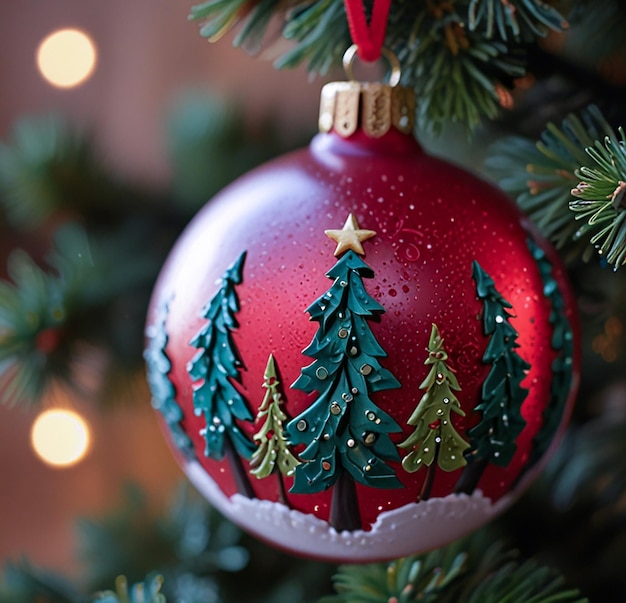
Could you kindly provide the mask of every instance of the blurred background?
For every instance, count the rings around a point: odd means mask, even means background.
[[[24,117],[58,115],[74,126],[88,131],[97,146],[98,160],[139,196],[152,200],[171,188],[173,179],[172,148],[168,146],[167,127],[187,128],[170,124],[177,107],[186,102],[199,113],[200,131],[207,111],[220,123],[225,108],[212,108],[211,99],[238,108],[231,130],[245,128],[250,158],[238,160],[229,155],[232,176],[272,153],[305,140],[316,124],[319,85],[303,71],[276,71],[270,62],[234,49],[227,39],[213,46],[197,35],[197,26],[188,21],[189,4],[167,0],[114,0],[103,2],[21,0],[15,3],[0,2],[0,79],[0,139],[11,140],[15,123]],[[181,476],[156,425],[142,367],[136,366],[136,380],[123,386],[110,401],[113,409],[86,403],[83,397],[62,387],[46,393],[43,407],[22,405],[15,409],[0,404],[0,557],[0,563],[26,555],[35,564],[77,575],[75,518],[101,513],[118,501],[127,479],[141,483],[156,506],[165,503]],[[39,458],[31,442],[32,425],[43,410],[54,408],[75,409],[88,423],[90,445],[84,459],[69,467],[50,466]],[[0,248],[1,264],[6,265],[7,251],[17,245],[38,258],[48,250],[55,224],[45,222],[19,229],[3,220]],[[52,46],[42,66],[37,51],[48,36],[65,29],[79,29],[93,47],[94,65],[76,63],[76,83],[72,84],[71,57],[83,56],[82,40],[65,42],[57,50]],[[189,202],[189,197],[211,193],[200,185],[179,203],[188,205],[176,213],[175,226],[182,227],[207,196]],[[61,85],[50,82],[61,64]],[[165,250],[168,241],[152,243]],[[270,127],[274,143],[264,137]],[[166,234],[173,241],[176,227]]]

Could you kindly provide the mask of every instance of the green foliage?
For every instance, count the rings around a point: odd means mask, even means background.
[[[243,601],[258,603],[314,603],[321,595],[330,591],[330,577],[333,566],[295,558],[273,549],[251,537],[245,535],[231,523],[223,518],[186,484],[178,489],[165,512],[150,508],[145,494],[135,486],[128,486],[123,500],[116,509],[101,518],[82,520],[79,524],[79,548],[76,556],[83,561],[82,581],[89,592],[109,588],[122,573],[130,583],[143,580],[145,575],[162,575],[165,580],[161,589],[168,600],[190,603],[232,603]]]
[[[32,567],[26,560],[19,563],[7,563],[4,567],[0,579],[0,603],[81,603],[82,600],[71,584],[58,574],[41,571]]]
[[[396,52],[403,69],[403,82],[414,87],[417,95],[418,124],[424,130],[438,132],[445,124],[460,123],[473,130],[484,116],[492,120],[499,114],[501,107],[498,91],[507,82],[524,75],[525,69],[519,50],[515,44],[508,48],[502,41],[489,39],[477,31],[469,31],[462,25],[466,19],[466,15],[453,9],[451,3],[438,10],[431,10],[428,3],[404,1],[397,3],[397,7],[390,17],[386,44]]]
[[[591,503],[598,508],[612,509],[620,515],[626,489],[626,468],[622,462],[626,432],[626,420],[623,414],[614,414],[610,413],[573,430],[568,434],[558,453],[547,469],[547,474],[551,487],[551,495],[557,507],[561,509],[571,508],[574,504]]]
[[[78,348],[87,344],[112,350],[115,354],[108,368],[113,371],[119,365],[139,367],[140,363],[142,307],[140,315],[135,315],[134,324],[129,326],[117,313],[125,300],[137,303],[141,289],[147,297],[147,288],[156,274],[158,267],[154,259],[136,249],[142,246],[141,232],[134,228],[108,239],[89,240],[84,230],[76,225],[66,225],[58,230],[54,248],[48,257],[46,270],[23,251],[14,251],[8,261],[8,280],[0,282],[0,401],[9,404],[38,402],[47,386],[57,379],[79,388],[81,372],[89,369],[80,365],[81,358]],[[109,315],[107,322],[92,319],[98,312],[100,317]],[[131,319],[132,313],[129,307],[126,316]],[[138,334],[136,338],[129,337],[135,330]],[[100,366],[100,370],[106,371],[108,367]]]
[[[124,574],[131,583],[140,580],[147,574],[156,571],[167,579],[163,590],[171,601],[177,591],[184,591],[186,599],[194,603],[216,600],[219,589],[215,577],[219,573],[237,572],[247,565],[249,555],[239,544],[241,534],[237,528],[225,521],[202,500],[185,487],[180,489],[166,513],[157,513],[147,507],[146,495],[136,487],[128,486],[123,504],[103,518],[79,521],[79,556],[84,566],[84,575],[89,591],[100,590],[113,583],[118,575]]]
[[[140,582],[133,584],[129,591],[127,579],[123,576],[119,576],[115,582],[115,591],[102,591],[96,594],[92,599],[92,603],[166,603],[166,598],[160,591],[164,579],[159,575],[154,576],[148,576],[144,582]]]
[[[572,252],[571,256],[576,257],[581,253],[586,260],[593,254],[593,248],[583,239],[572,249],[574,239],[579,228],[570,209],[571,191],[578,181],[575,171],[589,160],[585,150],[601,138],[612,135],[611,129],[597,107],[591,106],[579,116],[571,114],[564,119],[560,127],[553,123],[548,124],[536,143],[529,139],[517,136],[503,138],[490,147],[486,164],[487,169],[498,181],[500,186],[513,197],[524,212],[534,221],[544,236],[553,242],[557,248]]]
[[[626,135],[621,127],[618,136],[614,134],[607,135],[603,141],[597,141],[586,150],[593,163],[587,163],[576,170],[576,174],[582,181],[571,191],[575,199],[570,202],[570,208],[576,215],[576,219],[584,222],[575,236],[589,241],[606,260],[616,270],[626,262],[626,173]]]
[[[353,565],[341,566],[334,580],[336,595],[323,598],[320,603],[407,603],[415,602],[430,603],[552,603],[559,601],[573,603],[582,603],[586,601],[577,590],[564,590],[564,580],[555,572],[532,561],[521,562],[516,551],[506,549],[501,542],[494,542],[486,532],[482,531],[445,547],[422,555],[406,557],[385,564]]]
[[[92,274],[93,260],[90,247],[82,229],[69,226],[59,231],[55,248],[49,259],[50,270],[45,270],[38,266],[31,257],[21,250],[14,251],[8,259],[8,281],[0,281],[0,381],[2,392],[0,399],[3,403],[30,402],[37,400],[51,379],[55,378],[68,379],[72,355],[72,341],[66,330],[74,312],[81,312],[97,298]]]
[[[172,192],[177,201],[177,207],[182,207],[191,214],[200,208],[204,203],[237,177],[253,167],[285,150],[270,120],[263,123],[252,132],[243,109],[234,102],[223,100],[205,92],[189,91],[178,97],[167,115],[167,146],[172,168]]]
[[[14,124],[11,141],[0,144],[0,205],[3,206],[12,225],[19,228],[34,229],[58,212],[79,212],[99,219],[121,208],[128,197],[128,191],[109,174],[98,156],[91,138],[85,131],[70,125],[68,121],[57,115],[41,116],[24,116]]]
[[[306,62],[309,70],[316,73],[325,74],[333,67],[339,65],[346,50],[351,44],[343,0],[317,0],[309,4],[303,4],[295,8],[284,28],[283,34],[287,39],[297,41],[297,45],[282,56],[275,63],[277,68],[294,67]]]
[[[622,0],[577,0],[573,5],[569,18],[571,25],[570,35],[565,37],[563,52],[570,59],[580,65],[584,65],[595,69],[599,64],[605,67],[610,66],[614,59],[619,64],[619,59],[626,50],[626,41],[623,35],[623,25],[626,18],[626,6]]]
[[[500,88],[509,87],[512,80],[525,74],[525,59],[518,40],[531,41],[551,30],[562,30],[565,26],[564,18],[550,5],[534,0],[517,0],[505,3],[494,0],[466,0],[455,2],[444,2],[437,0],[399,0],[391,4],[385,45],[396,53],[402,64],[404,84],[415,87],[419,101],[418,118],[422,128],[437,131],[448,122],[460,122],[471,129],[478,125],[483,117],[494,119],[500,111]],[[192,8],[190,18],[201,21],[200,34],[211,39],[238,23],[242,23],[234,43],[239,46],[251,37],[256,47],[262,39],[271,15],[279,15],[283,22],[282,35],[296,44],[276,61],[277,68],[295,67],[306,62],[308,71],[324,74],[341,63],[342,56],[351,43],[343,0],[314,0],[304,3],[269,0],[210,0]]]
[[[616,270],[626,261],[626,218],[624,197],[626,193],[626,143],[624,131],[619,128],[619,136],[612,130],[597,107],[591,105],[581,116],[571,115],[564,119],[561,127],[549,123],[536,146],[528,139],[516,137],[504,139],[495,144],[490,151],[487,166],[505,190],[515,197],[520,206],[558,248],[572,247],[570,255],[589,260],[595,250]]]
[[[516,39],[532,40],[540,36],[545,36],[549,30],[558,31],[564,29],[567,25],[563,16],[552,6],[542,0],[509,0],[505,3],[501,0],[471,0],[469,4],[469,26],[472,31],[483,25],[486,37],[491,38],[497,35],[503,40],[507,40],[509,32]]]

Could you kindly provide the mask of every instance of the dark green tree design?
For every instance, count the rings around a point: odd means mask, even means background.
[[[492,366],[482,386],[482,402],[474,409],[482,412],[481,422],[467,432],[471,439],[471,450],[466,456],[468,463],[456,487],[457,492],[473,493],[489,461],[503,468],[509,464],[517,449],[516,440],[526,424],[521,412],[521,407],[528,393],[521,385],[530,366],[516,351],[518,334],[509,321],[514,316],[507,311],[513,306],[498,292],[492,279],[477,262],[473,261],[473,277],[476,283],[478,297],[483,301],[483,331],[490,339],[482,360]]]
[[[263,387],[267,389],[257,414],[257,420],[263,420],[262,426],[253,437],[258,446],[254,453],[250,462],[250,472],[261,480],[277,472],[279,483],[279,501],[287,505],[287,499],[282,475],[290,476],[294,473],[296,466],[300,464],[297,458],[292,454],[284,432],[284,426],[287,416],[282,409],[283,401],[274,358],[271,353],[264,374],[264,380]]]
[[[176,400],[176,390],[168,375],[172,367],[171,362],[166,352],[168,337],[166,330],[166,323],[168,312],[168,303],[166,303],[157,311],[155,322],[146,328],[147,345],[144,355],[146,363],[147,379],[152,395],[151,403],[153,408],[161,413],[169,429],[172,441],[176,448],[189,457],[194,456],[193,444],[183,429],[180,423],[183,418],[183,412]]]
[[[453,370],[447,364],[448,356],[437,326],[433,323],[428,348],[428,356],[424,363],[430,366],[430,371],[420,386],[425,392],[407,423],[417,428],[399,447],[411,450],[402,460],[403,468],[409,473],[415,472],[425,466],[429,468],[419,497],[420,501],[429,498],[435,475],[434,468],[435,464],[444,471],[449,472],[459,469],[467,464],[463,454],[470,446],[457,432],[451,421],[451,412],[465,416],[458,399],[453,392],[461,389]]]
[[[527,467],[528,470],[541,459],[550,446],[562,420],[572,383],[573,373],[574,340],[571,325],[565,313],[566,308],[565,303],[553,274],[553,268],[544,251],[529,239],[528,246],[538,266],[544,285],[543,293],[550,302],[551,306],[549,321],[553,326],[551,345],[557,354],[552,363],[551,399],[543,413],[543,424],[533,440],[533,446]]]
[[[402,488],[393,468],[383,461],[399,461],[399,455],[388,434],[401,431],[399,425],[370,399],[371,394],[401,386],[391,372],[382,367],[378,359],[387,356],[370,329],[367,319],[384,314],[384,308],[367,293],[362,278],[373,278],[374,272],[352,249],[362,249],[359,242],[347,245],[340,243],[336,255],[346,252],[326,275],[334,281],[331,288],[307,309],[311,319],[319,323],[318,331],[303,353],[316,361],[302,369],[300,376],[292,386],[309,394],[316,392],[318,396],[307,409],[287,424],[287,435],[293,446],[305,445],[298,457],[304,462],[296,468],[292,493],[314,493],[334,486],[329,521],[338,531],[361,529],[355,482],[377,488]]]
[[[256,447],[238,425],[236,420],[253,422],[253,417],[243,396],[233,383],[241,380],[240,371],[244,366],[232,337],[232,331],[239,326],[235,316],[239,309],[239,301],[234,287],[242,282],[242,272],[247,252],[243,252],[235,262],[224,272],[219,289],[203,310],[202,315],[208,321],[189,343],[200,350],[189,363],[187,369],[192,380],[197,382],[193,388],[193,400],[196,416],[204,415],[206,426],[200,431],[206,442],[205,455],[219,461],[226,457],[230,465],[240,493],[253,498],[254,494],[240,457],[249,459]]]

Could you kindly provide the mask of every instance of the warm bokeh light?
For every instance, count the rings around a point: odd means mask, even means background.
[[[56,467],[66,467],[78,463],[86,454],[89,448],[90,436],[89,428],[85,420],[75,412],[61,409],[47,410],[38,416],[31,430],[31,441],[36,454],[46,463]]]
[[[53,32],[42,41],[37,52],[37,65],[44,78],[52,85],[63,88],[71,88],[84,82],[93,72],[96,62],[96,50],[93,42],[89,36],[83,32],[75,29],[64,29]]]

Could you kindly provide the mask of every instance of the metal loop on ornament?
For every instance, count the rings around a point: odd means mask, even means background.
[[[399,84],[401,77],[401,69],[399,60],[393,52],[384,47],[381,50],[381,55],[386,58],[390,65],[391,69],[388,84],[393,87],[397,86]],[[354,43],[345,52],[342,60],[345,73],[350,81],[355,81],[352,68],[354,60],[358,52],[358,46]]]

